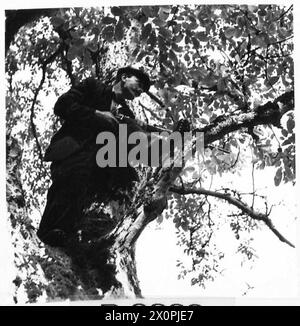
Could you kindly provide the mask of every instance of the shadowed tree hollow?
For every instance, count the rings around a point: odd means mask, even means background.
[[[14,283],[16,287],[15,303],[20,292],[25,291],[29,302],[36,302],[45,293],[48,299],[87,299],[142,297],[136,268],[135,255],[136,242],[148,224],[168,218],[174,222],[180,236],[179,244],[193,260],[193,285],[202,285],[219,274],[217,264],[222,252],[213,245],[212,235],[220,225],[223,215],[212,208],[211,201],[225,203],[232,207],[232,214],[226,217],[241,251],[251,260],[251,246],[239,241],[239,233],[252,231],[258,227],[267,228],[282,242],[293,247],[293,243],[273,224],[271,211],[266,198],[262,200],[256,190],[246,195],[229,188],[215,189],[210,185],[212,177],[243,172],[244,166],[253,165],[253,170],[274,167],[274,185],[295,181],[294,87],[293,40],[293,8],[273,5],[239,6],[178,5],[174,6],[147,6],[18,10],[6,10],[6,70],[7,198],[17,274]],[[51,138],[63,122],[54,115],[53,107],[57,98],[72,86],[88,77],[93,77],[111,85],[118,69],[130,65],[144,70],[152,80],[150,96],[145,94],[129,105],[137,117],[149,125],[171,130],[176,122],[183,118],[188,120],[193,131],[203,132],[205,149],[203,155],[181,167],[158,168],[138,167],[139,180],[131,193],[123,193],[119,200],[100,202],[94,197],[88,198],[78,239],[70,239],[64,250],[43,245],[36,236],[36,231],[45,203],[47,190],[50,186],[49,165],[42,159]],[[251,152],[251,159],[246,154],[247,150]]]

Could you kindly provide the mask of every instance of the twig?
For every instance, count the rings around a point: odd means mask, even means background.
[[[283,18],[293,7],[293,5],[292,5],[278,17],[277,20],[281,20],[281,18]]]
[[[66,67],[65,69],[63,64],[62,66],[64,70],[65,70],[67,74],[70,79],[72,87],[73,86],[74,86],[76,82],[76,79],[73,74],[72,68],[72,64],[70,60],[68,60],[66,55],[68,50],[68,47],[65,48],[66,54],[64,55],[62,51],[61,55],[62,61],[65,61]]]
[[[34,121],[35,114],[34,109],[39,93],[40,92],[45,81],[47,65],[54,61],[54,60],[61,51],[63,46],[59,46],[57,50],[45,60],[41,62],[42,66],[42,77],[40,81],[39,85],[35,91],[30,110],[30,123],[33,135],[35,139],[39,157],[41,162],[41,166],[45,166],[43,164],[43,155],[40,143],[38,137],[36,127]]]
[[[245,203],[227,193],[222,193],[208,190],[201,188],[182,188],[175,186],[171,186],[169,191],[183,195],[194,194],[202,195],[211,196],[222,199],[239,208],[242,212],[246,214],[255,220],[262,221],[266,224],[273,233],[277,236],[279,240],[285,243],[294,248],[296,247],[280,233],[274,226],[272,222],[266,214],[262,214],[258,212],[256,212]]]

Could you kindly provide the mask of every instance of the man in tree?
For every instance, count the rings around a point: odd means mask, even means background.
[[[143,92],[147,92],[151,86],[149,76],[140,70],[129,67],[125,67],[118,70],[114,86],[109,86],[95,79],[88,79],[73,87],[66,93],[59,97],[54,107],[54,113],[64,121],[62,127],[53,137],[45,155],[45,161],[51,161],[51,172],[52,184],[48,191],[47,202],[39,227],[37,234],[41,241],[52,246],[64,246],[67,239],[76,232],[76,225],[80,222],[86,199],[91,195],[98,195],[103,202],[105,197],[112,196],[115,189],[130,189],[133,181],[138,180],[137,172],[132,167],[122,168],[98,168],[96,161],[96,155],[98,148],[96,144],[97,134],[102,131],[108,131],[118,134],[118,121],[115,117],[116,113],[135,119],[134,114],[127,105],[126,100],[132,100],[137,97]],[[137,124],[137,129],[146,129],[146,125]]]

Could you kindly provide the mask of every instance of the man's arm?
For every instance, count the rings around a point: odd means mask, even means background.
[[[99,88],[99,91],[101,91],[100,87],[96,85],[97,81],[91,79],[87,79],[78,85],[73,87],[66,93],[60,96],[57,101],[54,107],[54,113],[61,118],[65,120],[74,121],[82,121],[87,120],[95,116],[95,108],[88,105],[86,100],[89,94],[91,94]]]

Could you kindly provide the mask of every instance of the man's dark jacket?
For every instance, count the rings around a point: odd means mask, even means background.
[[[80,84],[71,88],[68,92],[59,97],[54,108],[54,113],[65,121],[59,131],[52,138],[50,145],[47,149],[44,157],[45,161],[61,161],[85,147],[87,143],[95,143],[97,134],[102,131],[108,128],[103,121],[98,118],[95,114],[95,110],[102,111],[110,111],[113,96],[112,87],[104,84],[97,80],[89,78]]]

